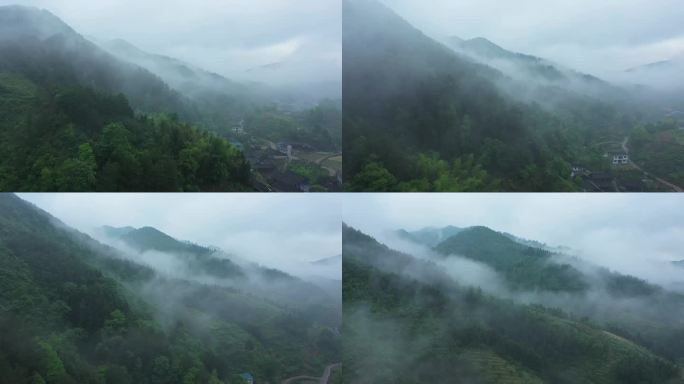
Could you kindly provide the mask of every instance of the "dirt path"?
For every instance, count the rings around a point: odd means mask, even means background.
[[[684,192],[684,189],[668,181],[658,177],[644,170],[631,160],[630,156],[630,164],[637,169],[647,175],[652,177],[656,180],[662,184],[667,186],[672,189],[676,192]],[[629,136],[626,136],[622,143],[622,148],[629,157],[629,149],[627,145],[629,140]]]
[[[341,367],[341,363],[337,363],[335,364],[331,364],[326,367],[322,376],[320,377],[315,377],[303,375],[289,378],[281,382],[281,384],[291,384],[296,381],[305,380],[313,381],[317,381],[321,384],[328,384],[332,371]]]

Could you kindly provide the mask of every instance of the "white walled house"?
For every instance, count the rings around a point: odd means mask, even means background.
[[[613,154],[613,165],[628,164],[629,162],[629,157],[628,155],[624,153],[619,153],[621,154]]]

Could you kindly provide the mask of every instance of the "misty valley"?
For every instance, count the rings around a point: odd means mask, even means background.
[[[401,17],[435,19],[433,23],[424,20],[422,27],[437,25],[449,18],[453,22],[438,32],[444,34],[479,16],[485,24],[500,19],[502,27],[520,34],[504,10],[489,10],[486,17],[475,12],[488,6],[455,1],[453,7],[463,11],[441,14],[440,10],[449,8],[450,2],[438,2],[431,12],[409,1],[343,0],[343,85],[344,95],[345,191],[550,191],[623,192],[682,191],[684,162],[684,50],[665,61],[618,71],[607,80],[571,69],[567,65],[528,54],[510,51],[483,37],[464,39],[454,35],[430,37]],[[554,25],[573,22],[572,16],[555,15],[557,21],[540,27],[554,30]],[[591,17],[582,14],[580,20],[592,28],[598,16],[589,12]],[[539,4],[532,13],[542,15],[551,7]],[[393,11],[393,5],[403,6],[401,16]],[[531,44],[544,39],[540,36],[530,35]],[[562,46],[564,40],[548,44],[555,49]],[[594,39],[582,42],[589,50]],[[531,11],[529,3],[521,9]],[[531,30],[538,25],[524,25]]]
[[[312,72],[310,81],[302,79],[296,84],[271,83],[271,78],[288,78],[288,62],[277,66],[253,68],[249,74],[266,82],[233,80],[175,58],[149,53],[115,36],[85,37],[47,10],[16,5],[0,6],[0,191],[28,191],[341,191],[341,98],[338,84],[331,80],[319,79]],[[295,67],[299,58],[291,57]]]
[[[485,227],[432,227],[417,231],[398,230],[381,236],[384,242],[346,225],[343,229],[344,383],[420,383],[424,382],[493,383],[662,383],[684,383],[684,294],[682,274],[678,284],[657,284],[599,266],[573,255],[571,248],[550,246]],[[675,269],[677,262],[662,268]]]
[[[320,259],[298,267],[302,274],[298,276],[226,252],[220,249],[176,239],[153,227],[100,227],[90,236],[71,227],[36,206],[12,194],[0,194],[0,384],[153,383],[217,384],[300,383],[306,379],[329,383],[340,383],[341,343],[341,256],[321,255]]]

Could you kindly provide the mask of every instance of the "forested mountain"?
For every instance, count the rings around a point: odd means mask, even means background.
[[[287,377],[303,374],[320,375],[324,365],[339,360],[340,339],[330,316],[326,321],[318,321],[328,310],[320,306],[307,309],[287,305],[280,300],[250,292],[248,284],[228,284],[233,277],[202,281],[189,270],[184,277],[167,273],[158,264],[135,259],[126,251],[106,246],[68,227],[46,213],[10,194],[0,194],[0,343],[0,383],[244,383],[241,374],[249,372],[260,382],[277,382]]]
[[[253,137],[277,141],[291,141],[309,144],[320,149],[340,151],[342,147],[341,142],[341,107],[338,99],[316,99],[313,103],[311,97],[297,94],[303,90],[282,89],[261,83],[249,82],[242,83],[230,80],[218,74],[204,70],[174,58],[145,52],[123,40],[115,40],[102,43],[103,47],[121,60],[135,64],[158,75],[175,90],[190,100],[197,116],[192,121],[218,134],[242,140],[246,137],[234,136],[233,128],[240,122]]]
[[[509,92],[511,96],[521,98],[547,106],[552,112],[560,112],[571,103],[594,103],[602,107],[603,103],[611,102],[616,104],[628,102],[630,96],[625,90],[593,76],[562,67],[557,64],[535,56],[509,51],[482,37],[465,40],[453,37],[447,40],[446,44],[458,53],[465,55],[477,62],[496,68],[509,78],[507,83],[502,89]],[[637,103],[632,103],[629,107],[635,107]]]
[[[217,284],[235,287],[289,306],[305,311],[310,318],[318,320],[332,327],[340,326],[335,317],[341,312],[340,299],[325,292],[326,287],[319,287],[282,271],[242,260],[219,249],[202,246],[190,242],[178,240],[152,227],[134,228],[116,228],[105,226],[102,230],[102,241],[122,250],[131,259],[177,277],[200,282],[211,281]]]
[[[193,117],[193,122],[200,124],[209,129],[218,132],[230,127],[260,106],[268,105],[275,92],[271,92],[263,85],[254,83],[246,84],[232,81],[218,74],[201,69],[174,58],[150,53],[144,51],[123,40],[117,39],[101,43],[104,49],[111,53],[120,60],[137,65],[161,77],[173,90],[186,97],[191,103],[196,116]]]
[[[148,53],[120,39],[95,43],[85,38],[48,11],[22,6],[2,6],[0,10],[0,149],[0,190],[11,191],[230,191],[298,189],[281,180],[284,173],[303,179],[315,190],[341,189],[336,175],[341,172],[341,101],[317,99],[302,94],[304,86],[284,89],[260,83],[239,83],[171,57]],[[285,158],[286,145],[294,146],[293,158]]]
[[[0,6],[0,132],[0,190],[11,191],[151,191],[248,190],[249,166],[240,152],[224,140],[183,123],[179,119],[197,120],[197,113],[185,97],[172,90],[158,77],[140,67],[120,61],[81,36],[49,12],[20,6]],[[145,115],[134,111],[156,114]]]
[[[247,85],[230,80],[218,74],[201,69],[177,59],[170,57],[146,52],[124,40],[116,39],[101,43],[105,49],[120,59],[137,65],[159,76],[175,90],[188,96],[198,96],[202,93],[210,91],[227,95],[241,95],[246,98],[250,93]]]
[[[427,245],[431,247],[435,246],[444,240],[462,231],[462,228],[452,226],[448,226],[443,228],[425,228],[415,231],[410,232],[402,229],[397,231],[397,233],[400,237],[419,243]]]
[[[571,165],[578,162],[595,167],[605,164],[602,152],[593,146],[603,137],[621,137],[634,123],[639,111],[599,99],[592,95],[611,93],[616,100],[622,98],[620,92],[597,79],[579,74],[571,75],[535,58],[508,52],[483,39],[458,43],[460,51],[477,52],[488,59],[477,60],[432,40],[375,0],[344,0],[343,5],[344,20],[343,37],[344,142],[347,153],[344,170],[349,190],[496,191],[556,191],[581,189],[578,181],[571,176]],[[516,77],[492,64],[489,60],[512,62],[526,69],[529,74],[518,71]],[[568,83],[582,82],[576,87],[562,87],[557,83],[543,80],[563,75]]]
[[[684,325],[681,320],[684,298],[634,278],[606,271],[593,272],[549,257],[543,250],[526,247],[502,234],[480,226],[465,229],[438,245],[435,250],[448,248],[447,253],[434,255],[427,259],[396,251],[345,225],[343,232],[343,270],[345,383],[415,383],[429,381],[441,382],[448,377],[458,377],[468,383],[683,383],[680,361],[684,355],[678,342],[684,334]],[[468,273],[447,263],[456,251],[463,252],[458,256],[477,260],[491,267],[507,281],[514,282],[515,273],[528,276],[529,282],[495,291],[482,280],[480,286],[467,284],[463,274]],[[536,278],[550,275],[570,277],[565,283],[547,286]],[[597,287],[603,284],[614,288],[613,295],[603,296]],[[536,275],[537,268],[552,268],[555,263],[564,274],[548,271]],[[575,278],[587,280],[578,292]],[[643,287],[653,288],[642,292]]]
[[[124,94],[131,102],[135,109],[147,112],[179,113],[184,118],[190,117],[191,113],[184,111],[185,106],[183,97],[169,88],[159,77],[138,66],[119,60],[79,34],[66,24],[48,11],[35,8],[19,6],[2,6],[0,10],[0,20],[3,26],[0,32],[0,40],[2,52],[1,68],[5,71],[15,72],[38,84],[46,86],[78,86],[90,88],[110,95]]]

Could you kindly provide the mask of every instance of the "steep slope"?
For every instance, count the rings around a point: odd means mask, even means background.
[[[572,189],[561,161],[552,166],[553,156],[540,134],[550,126],[560,125],[540,111],[505,97],[493,82],[505,78],[499,71],[475,63],[427,37],[376,1],[348,0],[343,3],[344,18],[343,39],[344,61],[343,71],[344,107],[344,141],[348,149],[344,169],[352,189],[498,190]],[[381,180],[384,173],[389,185],[364,185],[371,180]],[[566,149],[560,140],[561,146],[551,148],[554,153],[562,154]],[[438,153],[438,158],[431,157],[430,153]]]
[[[0,21],[3,26],[0,32],[0,69],[22,74],[31,80],[40,84],[81,85],[112,94],[124,93],[135,107],[146,112],[164,112],[184,114],[184,102],[182,96],[174,92],[158,77],[140,67],[120,61],[84,38],[58,18],[47,11],[29,7],[15,6],[2,6],[0,10]]]
[[[567,264],[554,263],[550,260],[553,253],[542,249],[526,246],[515,241],[503,234],[484,227],[470,227],[436,245],[435,250],[444,255],[457,254],[487,264],[504,275],[514,289],[541,289],[555,291],[584,291],[589,287],[586,279],[579,271]]]
[[[535,303],[559,309],[579,318],[586,318],[622,336],[627,337],[670,359],[678,360],[684,356],[684,348],[671,341],[679,335],[684,335],[684,295],[669,291],[657,285],[635,277],[619,273],[593,264],[589,261],[564,255],[561,248],[551,248],[530,240],[522,240],[510,234],[497,232],[485,227],[470,227],[447,239],[434,248],[439,256],[431,260],[446,270],[450,270],[451,275],[467,283],[481,286],[504,297],[527,303]],[[474,283],[472,279],[462,274],[468,274],[468,270],[455,270],[449,260],[459,257],[467,258],[493,269],[505,283],[505,287],[491,286],[490,276]]]
[[[550,86],[563,87],[556,90],[558,97],[568,98],[579,95],[591,96],[596,98],[595,102],[616,101],[624,98],[625,91],[606,82],[594,76],[577,72],[560,66],[547,60],[531,55],[509,51],[482,37],[467,40],[453,39],[447,40],[447,44],[457,52],[464,54],[479,62],[496,68],[512,78],[517,80],[534,84],[538,86]],[[542,98],[534,101],[542,103]],[[560,94],[564,91],[565,95]]]
[[[603,136],[618,137],[633,125],[636,112],[627,108],[619,108],[595,97],[588,97],[556,84],[530,87],[530,82],[509,76],[506,72],[477,61],[429,38],[384,6],[373,0],[345,0],[343,4],[344,19],[343,34],[344,141],[347,154],[344,169],[349,190],[381,190],[462,191],[476,190],[537,191],[577,190],[580,186],[571,178],[570,164],[578,161],[603,165],[602,154],[592,146]],[[491,44],[474,41],[496,55],[509,54]],[[541,79],[549,74],[537,73],[534,77]],[[585,79],[587,83],[597,82],[606,85],[595,79]]]
[[[168,191],[191,190],[248,190],[249,167],[241,153],[226,141],[180,122],[176,116],[190,116],[180,95],[172,91],[157,77],[139,67],[119,61],[79,35],[53,15],[33,8],[0,7],[3,32],[0,36],[0,116],[0,152],[0,190],[9,191]],[[137,110],[148,112],[167,112],[175,115],[148,117],[135,114],[131,105]]]
[[[115,247],[122,243],[136,251],[128,257],[157,269],[167,275],[203,283],[207,279],[216,284],[237,288],[241,290],[305,312],[314,318],[332,326],[338,326],[334,314],[339,312],[339,298],[333,296],[325,289],[279,270],[238,259],[216,248],[210,248],[185,241],[180,241],[153,227],[146,227],[130,230],[123,228],[104,227],[102,230],[106,236],[103,240]],[[158,265],[163,265],[165,269],[159,269]]]
[[[428,381],[439,382],[456,377],[466,382],[481,383],[610,383],[667,382],[679,375],[676,367],[633,342],[588,323],[571,318],[556,310],[517,304],[482,294],[479,290],[460,286],[445,276],[440,268],[390,249],[354,229],[345,226],[343,234],[344,280],[344,381],[351,383],[388,383],[392,382],[415,383]],[[411,276],[416,267],[423,270]]]
[[[11,195],[1,194],[0,199],[0,259],[2,263],[2,298],[0,319],[2,326],[3,350],[0,354],[1,381],[5,383],[34,382],[74,383],[117,382],[144,382],[154,375],[155,366],[162,362],[149,355],[150,351],[170,364],[179,364],[176,369],[157,372],[181,380],[181,369],[194,369],[198,380],[209,380],[212,371],[201,360],[188,364],[198,352],[196,348],[186,345],[187,351],[173,351],[184,343],[181,339],[175,346],[168,337],[152,326],[151,318],[128,297],[128,292],[116,281],[104,275],[90,264],[99,255],[73,240],[67,232],[53,224],[60,224],[53,218]],[[130,354],[139,361],[137,368],[126,354]]]
[[[0,383],[44,382],[51,383],[194,383],[199,384],[242,383],[239,373],[250,372],[259,380],[275,382],[295,374],[318,373],[325,364],[339,360],[339,337],[329,326],[321,324],[312,313],[288,308],[274,300],[241,289],[169,277],[134,261],[115,249],[107,247],[69,228],[44,212],[12,195],[0,194],[0,319],[2,350],[0,354]]]
[[[271,102],[273,97],[264,85],[254,83],[244,84],[232,81],[218,74],[201,69],[177,59],[161,55],[146,52],[123,40],[118,39],[100,43],[102,47],[120,60],[134,64],[159,76],[175,91],[183,95],[192,101],[196,114],[194,121],[212,130],[220,131],[233,126],[252,112],[257,108]]]
[[[206,71],[174,58],[146,52],[123,40],[118,39],[100,43],[103,47],[121,60],[130,62],[162,77],[173,89],[189,96],[196,96],[204,91],[212,91],[229,95],[245,95],[248,91],[247,86],[230,80],[218,74]]]

